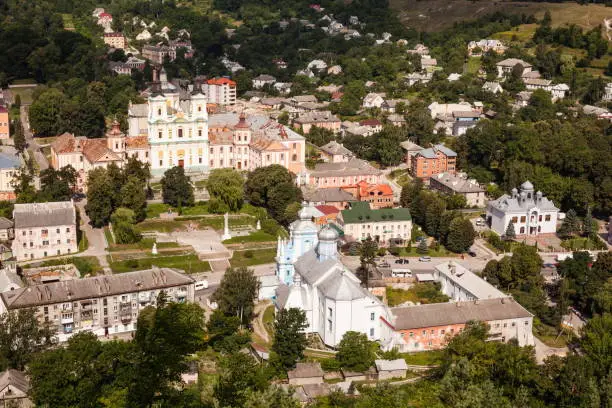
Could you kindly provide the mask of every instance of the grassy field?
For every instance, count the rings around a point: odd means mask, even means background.
[[[468,60],[467,65],[467,69],[468,73],[473,74],[477,74],[481,66],[481,57],[470,57]]]
[[[231,267],[236,267],[251,266],[269,263],[273,262],[276,255],[276,248],[269,248],[267,249],[248,250],[242,251],[234,251],[233,256],[230,261]]]
[[[10,92],[11,92],[13,96],[13,101],[16,96],[16,95],[20,95],[22,105],[23,104],[31,104],[33,100],[32,96],[35,89],[37,85],[35,83],[31,85],[33,86],[28,87],[10,88]],[[32,82],[36,82],[33,79]]]
[[[237,236],[227,240],[222,241],[225,244],[248,243],[255,242],[276,242],[276,237],[267,233],[263,231],[257,231],[247,236]]]
[[[492,35],[492,38],[501,40],[507,42],[528,42],[533,36],[538,25],[536,24],[523,24],[509,31],[499,32]]]
[[[78,257],[55,259],[45,261],[38,263],[34,263],[25,265],[22,267],[26,269],[31,268],[64,265],[72,263],[79,271],[82,277],[89,274],[91,276],[103,273],[103,269],[100,264],[97,258],[93,256],[81,256],[83,257]]]
[[[176,230],[186,230],[186,221],[166,220],[146,220],[136,225],[136,229],[140,232],[154,231],[165,232],[172,232]]]
[[[448,297],[440,292],[440,291],[434,284],[428,283],[417,283],[407,290],[388,287],[386,289],[386,293],[389,306],[393,307],[409,301],[414,304],[418,303],[425,304],[448,302]]]
[[[550,11],[553,25],[556,26],[573,23],[586,29],[590,29],[602,23],[604,18],[612,18],[612,8],[608,8],[601,4],[580,5],[572,2],[557,3],[537,2],[527,2],[503,0],[497,1],[445,0],[390,0],[390,6],[397,11],[401,21],[407,26],[426,31],[437,31],[441,29],[452,27],[453,23],[463,20],[472,20],[494,12],[500,11],[510,14],[532,14],[539,18],[543,16],[546,10]]]
[[[130,250],[151,250],[153,245],[156,241],[153,239],[144,239],[139,242],[132,244],[113,244],[109,246],[109,251],[114,252]],[[179,244],[175,242],[157,242],[157,249],[168,248],[175,248],[179,247]]]
[[[404,358],[407,364],[412,365],[437,365],[441,363],[443,351],[425,351],[424,352],[412,353],[402,353],[402,358]]]
[[[195,254],[190,254],[186,255],[164,256],[149,257],[137,259],[131,259],[119,261],[109,261],[113,273],[121,273],[139,270],[148,269],[153,266],[162,267],[175,268],[183,270],[187,273],[205,272],[210,271],[210,266],[208,262],[199,260]]]

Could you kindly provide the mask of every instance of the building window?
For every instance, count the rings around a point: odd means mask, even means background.
[[[162,166],[163,164],[163,160],[159,160],[159,166]]]
[[[375,314],[373,311],[370,315],[370,320],[373,321],[375,320]]]
[[[181,138],[183,137],[183,130],[184,129],[180,128],[178,130],[178,137]]]
[[[514,323],[513,321],[511,324],[512,327],[515,327],[516,325],[515,321]]]
[[[545,215],[545,221],[550,221],[551,219],[551,215],[549,214],[547,215]]]
[[[66,228],[66,233],[70,233],[70,228],[68,228],[70,227]]]
[[[158,137],[160,140],[163,136],[162,131],[159,131],[158,133]]]
[[[202,130],[200,129],[198,129],[198,136],[201,137],[202,135]]]
[[[520,218],[520,222],[523,223],[527,222],[526,221],[526,216],[521,216]]]
[[[58,233],[60,233],[60,229],[58,227],[56,230],[56,233],[60,234]]]
[[[527,326],[529,325],[529,321],[525,321],[524,323],[526,327]]]
[[[525,227],[520,227],[520,234],[524,234],[525,232]]]
[[[375,332],[374,328],[370,328],[370,337],[374,337]]]
[[[332,308],[328,308],[328,317],[331,318],[333,317],[333,312]]]
[[[328,330],[331,331],[332,329],[332,320],[330,319],[328,319]]]

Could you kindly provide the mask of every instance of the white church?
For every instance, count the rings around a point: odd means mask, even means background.
[[[305,312],[308,320],[307,332],[318,334],[325,345],[336,348],[346,331],[354,331],[366,334],[370,340],[379,341],[383,346],[392,344],[393,330],[388,322],[393,321],[390,309],[374,295],[360,285],[359,279],[339,261],[337,249],[338,232],[330,226],[325,226],[319,231],[311,219],[310,208],[306,207],[300,211],[298,220],[291,224],[289,241],[279,241],[276,260],[277,264],[276,274],[281,283],[276,292],[275,302],[277,309],[298,308]]]

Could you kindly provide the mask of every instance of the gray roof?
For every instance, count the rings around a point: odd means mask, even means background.
[[[339,155],[352,156],[353,154],[350,150],[343,146],[344,145],[335,141],[330,141],[330,142],[320,147],[320,151],[321,150],[326,153],[332,155]]]
[[[497,63],[498,66],[513,67],[518,64],[522,65],[524,67],[532,67],[532,65],[520,59],[513,58],[509,58],[501,61]]]
[[[377,175],[382,174],[380,170],[375,168],[367,162],[363,160],[355,158],[351,158],[348,162],[334,163],[320,163],[316,165],[314,170],[310,174],[315,177],[324,177],[337,176],[341,177],[345,176],[364,175]]]
[[[332,392],[330,384],[325,383],[321,383],[319,384],[305,384],[301,386],[301,387],[308,398],[312,399],[328,395]]]
[[[385,371],[406,370],[408,368],[405,359],[386,360],[378,359],[374,361],[377,371]]]
[[[316,125],[317,123],[340,122],[340,119],[334,115],[329,111],[310,111],[312,112],[301,113],[294,121],[295,123],[302,124],[312,124]]]
[[[7,154],[2,152],[0,152],[0,167],[1,169],[18,168],[21,166],[21,160],[17,157],[14,155]]]
[[[430,183],[438,183],[452,190],[453,192],[458,193],[485,192],[485,189],[478,184],[475,180],[463,178],[449,173],[440,173],[430,178]]]
[[[264,74],[262,74],[254,78],[254,80],[265,81],[276,81],[276,78],[270,75]]]
[[[424,148],[408,140],[400,143],[400,146],[405,150],[409,152],[420,151],[424,149]]]
[[[295,368],[287,372],[288,379],[300,378],[323,377],[324,373],[321,367],[321,364],[317,362],[318,363],[297,363]]]
[[[282,127],[287,140],[304,140],[304,137],[294,131],[289,127],[281,124],[267,116],[263,115],[247,115],[246,121],[254,132],[253,139],[256,139],[260,136],[267,138],[267,139],[278,140],[284,139],[280,131]],[[239,113],[231,112],[226,113],[208,115],[209,127],[218,126],[226,126],[231,127],[237,124],[239,120]]]
[[[52,226],[76,225],[76,211],[72,201],[65,201],[61,202],[34,203],[22,204],[15,204],[13,212],[13,216],[15,228],[26,228]]]
[[[391,311],[395,317],[394,330],[406,330],[466,323],[470,321],[481,321],[485,322],[521,318],[531,318],[532,314],[511,298],[503,298],[460,302],[452,302],[414,306],[392,308]]]
[[[4,217],[0,217],[0,229],[5,229],[12,228],[14,224],[13,221],[10,220]]]
[[[144,103],[145,104],[133,104],[128,108],[129,116],[132,117],[147,117],[148,115],[148,104]]]
[[[4,390],[6,387],[11,386],[16,388],[21,391],[25,394],[27,394],[30,388],[30,384],[29,381],[23,372],[13,369],[9,369],[0,373],[0,391]]]
[[[321,188],[314,190],[303,190],[304,195],[304,199],[309,202],[339,202],[352,201],[356,200],[353,195],[346,191],[340,188]]]
[[[457,286],[470,293],[477,299],[492,299],[506,297],[508,296],[472,272],[456,262],[451,261],[442,263],[435,266],[434,273],[445,277],[453,282]],[[440,281],[441,277],[437,279]]]
[[[20,277],[16,273],[11,271],[7,269],[2,269],[0,272],[0,292],[6,292],[11,287],[16,286],[20,288],[24,286],[24,285]]]
[[[33,286],[0,294],[2,299],[9,309],[13,309],[65,302],[115,295],[137,291],[146,291],[192,284],[195,280],[176,269],[166,268],[152,268],[152,269],[112,275],[105,275],[73,280],[69,280]]]
[[[514,190],[513,191],[512,195],[505,194],[495,200],[489,202],[489,207],[504,212],[520,212],[522,213],[532,208],[536,207],[541,210],[550,211],[557,211],[559,210],[552,201],[543,196],[541,192],[534,192],[534,186],[528,181],[527,181],[521,185],[521,192]]]

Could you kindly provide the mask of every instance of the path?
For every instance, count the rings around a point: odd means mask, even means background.
[[[565,356],[568,352],[568,347],[558,348],[548,346],[536,337],[534,335],[536,360],[538,364],[542,364],[545,359],[550,356],[554,355],[561,356]]]
[[[267,308],[271,305],[271,302],[266,300],[261,302],[257,303],[254,308],[254,314],[256,315],[256,319],[253,322],[253,329],[254,333],[258,335],[261,339],[265,341],[265,343],[270,344],[271,340],[265,327],[263,320],[264,313]]]
[[[99,228],[93,228],[90,224],[90,220],[85,210],[85,206],[87,202],[85,199],[76,203],[80,213],[82,223],[81,228],[82,232],[86,235],[89,245],[86,250],[76,255],[77,256],[95,256],[104,270],[105,274],[109,275],[112,274],[107,258],[107,244],[103,229]]]
[[[28,145],[29,150],[31,150],[36,161],[38,166],[39,171],[45,170],[50,166],[45,156],[42,152],[40,146],[34,138],[30,128],[28,112],[29,106],[23,105],[20,108],[20,117],[25,138]]]

